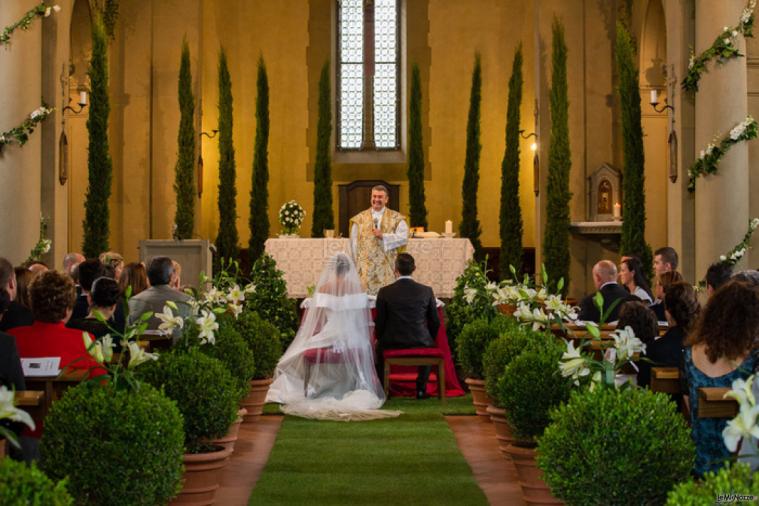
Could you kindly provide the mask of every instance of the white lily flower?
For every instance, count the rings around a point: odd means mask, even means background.
[[[154,316],[163,322],[159,325],[158,329],[168,334],[173,332],[175,328],[183,329],[184,319],[178,315],[174,315],[171,307],[167,302],[164,306],[162,313],[155,313]],[[176,306],[174,303],[174,307],[176,310]]]
[[[202,345],[207,343],[214,344],[215,342],[214,331],[218,330],[219,326],[216,320],[215,314],[206,310],[202,310],[202,316],[197,319],[196,322],[198,324],[200,332],[198,337],[200,338]]]
[[[581,355],[578,349],[576,349],[572,340],[566,340],[567,351],[562,354],[561,360],[559,365],[561,373],[563,377],[571,377],[576,385],[579,385],[579,378],[590,375],[590,370],[587,366],[587,359]]]
[[[477,296],[478,292],[479,291],[475,288],[471,288],[467,286],[467,287],[464,288],[464,299],[465,299],[467,303],[471,304]]]
[[[759,438],[759,427],[757,424],[757,417],[759,414],[759,406],[752,406],[754,407],[742,408],[734,419],[730,420],[722,433],[724,443],[731,453],[736,451],[739,441],[744,437]]]
[[[233,304],[244,301],[245,297],[244,293],[236,283],[229,291],[226,296],[227,301]]]
[[[646,346],[640,339],[636,337],[634,331],[630,326],[627,326],[623,329],[617,329],[613,335],[618,360],[624,362],[631,360],[635,353],[645,353]]]
[[[82,333],[83,341],[85,348],[90,356],[97,362],[102,364],[104,361],[102,346],[100,342],[93,342],[93,341],[89,333],[83,331]]]
[[[756,406],[756,400],[752,388],[755,375],[752,375],[745,380],[740,378],[733,381],[732,383],[731,390],[726,393],[724,397],[727,398],[734,398],[742,408],[745,406]]]
[[[113,355],[113,337],[109,334],[107,334],[100,339],[102,345],[103,355],[105,362],[111,362]]]
[[[232,313],[232,314],[236,320],[241,313],[242,313],[243,309],[242,305],[238,304],[229,304],[229,306],[228,306]]]
[[[255,284],[251,283],[247,284],[244,289],[245,294],[254,293],[256,289],[256,288]]]
[[[127,368],[131,369],[138,366],[143,363],[152,360],[158,360],[158,354],[154,353],[148,353],[143,350],[137,343],[132,341],[128,343],[130,358]]]
[[[14,398],[15,394],[12,390],[8,390],[6,386],[0,386],[0,419],[6,419],[22,423],[26,425],[33,430],[35,429],[35,423],[29,414],[25,411],[18,408],[14,405]]]

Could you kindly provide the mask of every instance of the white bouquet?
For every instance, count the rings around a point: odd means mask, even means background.
[[[305,217],[305,211],[299,203],[293,200],[291,200],[282,205],[279,211],[279,221],[282,227],[283,233],[288,234],[293,234],[297,232]]]

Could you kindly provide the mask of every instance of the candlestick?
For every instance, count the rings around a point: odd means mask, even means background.
[[[445,223],[445,233],[447,234],[451,234],[453,233],[452,222],[451,220],[446,220]]]

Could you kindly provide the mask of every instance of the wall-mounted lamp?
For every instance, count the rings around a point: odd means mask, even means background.
[[[202,146],[199,150],[198,166],[197,181],[197,186],[198,198],[201,198],[202,194],[203,184],[203,166],[204,164],[202,156]],[[202,142],[203,135],[212,140],[218,133],[218,129],[213,129],[211,133],[206,132],[202,132],[198,135],[201,142]]]
[[[532,132],[528,134],[525,134],[525,130],[520,130],[519,132],[520,136],[524,139],[528,139],[534,136],[535,140],[531,143],[530,148],[533,153],[533,164],[534,192],[537,197],[539,194],[539,181],[540,173],[539,169],[540,167],[538,149],[538,136],[536,132]],[[536,109],[536,117],[537,115],[537,107]]]
[[[61,112],[70,111],[74,114],[80,114],[83,110],[88,104],[88,95],[86,90],[79,90],[79,99],[77,103],[79,106],[79,110],[75,109],[69,105],[64,106]],[[71,98],[69,96],[69,103],[71,102]]]
[[[656,108],[659,103],[658,90],[653,88],[650,92],[650,99],[649,103],[657,113],[661,113],[668,109],[674,111],[674,107],[668,104],[665,97],[664,104],[660,108]]]

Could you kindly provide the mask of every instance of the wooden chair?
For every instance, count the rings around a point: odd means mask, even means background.
[[[386,398],[390,398],[390,369],[392,365],[401,366],[437,366],[438,399],[445,400],[445,366],[443,352],[437,348],[413,348],[411,349],[400,349],[386,350],[383,352],[384,362],[384,389]]]
[[[738,404],[736,400],[731,398],[724,398],[724,395],[731,389],[726,387],[703,387],[698,389],[698,418],[732,418],[736,416],[738,412]]]

